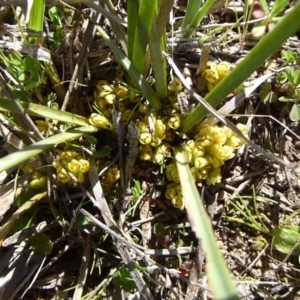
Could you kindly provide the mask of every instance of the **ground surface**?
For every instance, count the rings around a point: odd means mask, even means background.
[[[51,238],[53,245],[51,253],[46,257],[31,253],[31,260],[24,256],[26,249],[20,248],[24,257],[19,270],[20,277],[13,275],[14,281],[8,289],[7,296],[17,286],[22,287],[15,298],[16,300],[29,288],[23,299],[78,299],[74,292],[75,286],[82,282],[84,299],[134,299],[126,291],[136,292],[127,268],[132,261],[137,263],[139,272],[143,277],[155,299],[211,299],[205,275],[205,259],[204,254],[191,229],[185,211],[174,208],[164,195],[167,178],[157,165],[137,159],[132,172],[132,184],[136,189],[124,197],[120,196],[119,181],[106,194],[109,209],[129,242],[126,247],[130,256],[129,262],[120,254],[118,241],[107,234],[105,229],[90,223],[84,223],[81,208],[103,222],[98,210],[88,199],[86,191],[91,191],[89,182],[85,184],[85,191],[55,183],[52,187],[52,197],[41,202],[38,210],[34,212],[35,224]],[[222,182],[213,186],[199,185],[199,190],[211,219],[217,241],[237,284],[241,299],[300,299],[299,264],[298,255],[293,255],[293,249],[288,253],[281,253],[272,247],[273,230],[288,225],[299,226],[300,190],[300,179],[296,172],[258,154],[250,148],[242,147],[234,158],[227,162],[222,169]],[[87,15],[82,15],[72,29],[66,28],[66,41],[53,54],[53,60],[59,73],[64,73],[65,84],[60,92],[65,93],[74,76],[80,78],[80,86],[72,89],[68,111],[85,116],[90,114],[97,82],[103,79],[113,82],[118,78],[126,81],[127,77],[109,49],[99,37],[92,37],[90,50],[82,55],[86,42],[84,19]],[[248,123],[248,138],[267,151],[289,163],[299,164],[300,150],[300,122],[292,122],[289,117],[291,104],[277,101],[273,103],[260,101],[259,88],[252,92],[232,112],[236,117],[230,117],[233,122]],[[246,55],[257,41],[247,35],[244,40],[225,43],[218,47],[211,45],[211,60],[227,60],[233,66]],[[194,90],[197,88],[196,70],[199,60],[199,48],[189,44],[184,47],[170,47],[169,52],[174,54],[174,60],[182,72],[185,66],[189,71]],[[118,137],[110,132],[102,132],[94,135],[97,141],[95,145],[98,152],[109,147],[110,153],[101,160],[118,162]],[[226,22],[235,22],[233,3],[230,9],[225,10],[221,7],[206,18],[203,27],[199,29],[199,35],[208,33],[213,26],[217,27]],[[273,67],[264,66],[253,75],[249,82],[269,72],[272,90],[279,95],[275,78],[283,64],[280,51],[275,54]],[[13,242],[4,241],[1,260],[5,262],[11,258],[13,245],[20,246],[23,240],[39,229],[22,228],[24,236]],[[3,40],[10,34],[10,39],[17,39],[19,35],[12,13],[8,13],[2,20]],[[292,36],[281,49],[290,49],[299,54],[300,44],[297,36]],[[177,1],[173,16],[180,17],[184,12],[186,1]],[[124,18],[126,14],[126,7],[121,1],[116,4],[119,17]],[[16,209],[12,206],[1,219],[2,227]],[[13,190],[13,186],[7,186],[16,173],[12,173],[1,184]],[[102,17],[101,23],[109,34],[111,29],[108,21]],[[8,150],[10,142],[3,139],[3,157]],[[90,13],[84,5],[77,5],[78,12]],[[49,82],[41,91],[42,96],[51,90]],[[212,41],[217,41],[222,36],[222,32],[212,36]],[[76,74],[76,64],[79,60],[80,70]],[[231,37],[239,35],[237,31],[232,30]],[[42,264],[42,268],[31,269]],[[206,91],[198,91],[204,96]],[[135,300],[140,297],[137,292]],[[149,222],[142,221],[151,218]],[[83,141],[82,145],[89,145]]]

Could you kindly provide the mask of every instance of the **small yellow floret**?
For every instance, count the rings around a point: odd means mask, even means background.
[[[224,62],[219,63],[216,67],[216,69],[220,77],[220,78],[224,78],[225,76],[229,74],[230,70],[230,66],[228,62],[222,61]]]
[[[107,103],[108,104],[113,104],[116,98],[116,95],[114,94],[107,94],[109,95],[104,96],[105,100]]]
[[[159,119],[158,118],[155,122],[154,126],[155,130],[154,134],[159,138],[164,138],[166,127],[166,126],[163,122],[163,121]]]
[[[120,177],[120,172],[118,168],[116,167],[111,167],[107,172],[107,174],[105,176],[108,182],[108,183],[112,184],[116,182]]]
[[[116,88],[115,89],[114,91],[115,93],[118,98],[118,99],[122,99],[126,97],[128,94],[128,90],[127,88],[123,86],[120,86]]]
[[[215,185],[217,183],[221,182],[221,169],[219,168],[214,168],[208,175],[206,179],[206,183],[209,185]]]
[[[181,118],[179,113],[177,113],[175,114],[169,118],[168,122],[168,126],[173,129],[175,130],[179,128],[181,124]]]
[[[166,175],[168,179],[168,180],[177,182],[178,184],[179,182],[179,176],[176,164],[175,163],[171,163],[167,166],[166,171]]]
[[[92,113],[89,119],[90,124],[95,125],[93,126],[99,127],[103,129],[112,130],[113,128],[113,126],[111,122],[104,116],[99,114],[93,113]]]
[[[113,87],[111,85],[107,84],[103,85],[101,90],[99,94],[100,97],[104,97],[109,94],[112,94],[113,92]]]
[[[65,170],[66,169],[61,168],[59,171],[58,173],[57,171],[57,177],[58,181],[62,182],[63,183],[68,183],[71,179],[70,177]]]
[[[196,169],[201,169],[207,167],[209,164],[209,159],[208,161],[207,157],[195,157],[194,160],[194,165]]]
[[[80,162],[76,159],[72,159],[68,164],[67,162],[67,166],[69,170],[73,173],[78,173],[80,170]]]
[[[139,156],[141,160],[152,160],[153,154],[152,147],[149,145],[141,145],[139,148]]]
[[[84,173],[88,172],[90,168],[90,164],[88,160],[82,159],[79,160],[80,168],[80,172]]]
[[[141,133],[139,139],[140,143],[144,145],[148,145],[150,144],[152,140],[152,136],[151,133]]]
[[[165,195],[167,199],[171,200],[173,206],[181,210],[185,209],[184,208],[184,203],[182,194],[180,184],[175,183],[171,183],[167,185],[166,193]]]
[[[45,189],[47,185],[47,176],[42,176],[42,177],[31,180],[29,184],[33,189]]]
[[[177,92],[181,92],[182,90],[182,85],[180,79],[176,77],[175,76],[172,82],[171,80],[168,86],[168,90],[172,92],[177,91]]]

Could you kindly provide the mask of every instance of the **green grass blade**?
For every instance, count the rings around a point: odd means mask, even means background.
[[[150,38],[150,45],[151,59],[152,65],[155,81],[155,85],[156,91],[159,97],[162,99],[167,97],[167,67],[165,59],[162,53],[163,44],[163,38],[157,38],[158,34],[157,27],[155,23],[154,22],[152,32]]]
[[[27,1],[27,14],[26,18],[27,22],[27,28],[36,32],[42,32],[43,30],[44,13],[45,9],[45,0],[34,0],[30,1]],[[32,38],[29,40],[32,44],[33,43],[37,40],[36,38]],[[30,7],[29,3],[30,4],[32,5]]]
[[[189,13],[191,20],[187,20],[186,23],[187,23],[187,27],[184,27],[185,23],[186,22],[183,23],[182,28],[195,28],[199,25],[202,20],[207,14],[209,10],[215,2],[215,0],[210,0],[206,1],[204,5],[200,8],[202,3],[200,2],[202,1],[189,1],[188,8],[187,6],[187,11],[186,15]],[[199,8],[200,9],[189,12],[189,8],[190,2],[198,2],[198,3],[192,5],[195,6],[199,6]],[[195,30],[189,30],[184,34],[184,38],[188,38],[191,37],[194,31]]]
[[[262,65],[267,58],[271,55],[291,36],[297,31],[300,26],[300,1],[274,28],[274,29],[265,36],[237,66],[204,98],[211,106],[216,107],[223,101],[225,97],[241,84],[255,71]],[[180,130],[185,133],[198,123],[201,122],[208,112],[205,108],[200,105],[198,105],[187,117],[184,121]]]
[[[164,44],[164,39],[159,34],[157,24],[157,20],[155,17],[154,21],[149,39],[149,44],[151,56],[151,60],[155,81],[155,87],[157,93],[161,99],[167,97],[167,67],[165,59],[162,52],[166,47]]]
[[[108,45],[120,63],[127,72],[136,86],[139,88],[143,95],[150,103],[153,109],[157,111],[161,108],[161,102],[159,97],[137,69],[133,65],[132,63],[125,55],[109,37],[101,27],[97,25],[97,30]]]
[[[132,62],[135,67],[139,72],[144,74],[147,73],[147,70],[144,70],[144,66],[146,51],[147,46],[149,42],[149,38],[151,31],[152,26],[155,21],[155,16],[157,8],[157,0],[152,0],[151,3],[147,0],[140,0],[139,3],[139,9],[137,19],[135,22],[136,26],[133,45],[133,49]]]
[[[159,0],[159,11],[157,21],[158,32],[158,36],[161,37],[162,35],[166,30],[167,25],[169,20],[169,16],[172,9],[173,8],[174,0]]]
[[[23,149],[9,154],[4,157],[0,159],[0,172],[4,171],[16,166],[29,159],[61,143],[79,138],[81,136],[86,133],[96,132],[98,129],[90,125],[90,126],[75,128],[71,129],[66,132],[57,134],[42,140]]]
[[[128,47],[128,56],[129,60],[133,61],[133,52],[135,37],[137,26],[137,19],[138,14],[139,2],[138,0],[128,0],[127,3],[127,16],[128,20],[127,25]]]
[[[22,106],[27,114],[34,116],[56,120],[73,125],[84,126],[90,125],[90,124],[87,118],[77,115],[52,108],[37,104],[29,103],[30,102],[18,101]],[[7,111],[15,113],[19,113],[19,111],[12,100],[4,98],[0,98],[0,111]]]
[[[185,15],[181,26],[183,29],[187,29],[192,27],[193,22],[197,15],[201,7],[202,3],[202,1],[196,0],[189,0],[188,3]]]
[[[216,299],[226,299],[237,300],[238,296],[233,283],[231,280],[231,276],[219,249],[218,248],[210,222],[199,194],[191,173],[188,162],[186,160],[186,155],[182,147],[175,148],[175,157],[183,196],[190,223],[197,236],[201,241],[202,246],[206,255],[207,266],[206,267],[208,279],[213,292]]]

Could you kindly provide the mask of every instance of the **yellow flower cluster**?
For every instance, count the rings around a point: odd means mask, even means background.
[[[116,183],[120,178],[120,171],[117,164],[113,164],[105,171],[104,175],[101,176],[100,180],[101,184],[104,194],[108,194]],[[98,163],[99,170],[110,164],[110,161],[108,161],[104,164],[101,162]]]
[[[157,116],[154,112],[152,115],[151,122],[153,123],[151,127],[149,123],[148,109],[147,105],[143,103],[140,104],[139,109],[141,116],[136,123],[140,134],[139,141],[141,145],[139,146],[140,159],[152,161],[157,164],[162,164],[165,158],[171,154],[171,147],[170,143],[174,140],[175,132],[181,125],[181,116],[177,102],[178,93],[182,93],[182,86],[180,80],[177,78],[173,78],[175,79],[168,84],[168,103],[165,107],[160,116]]]
[[[153,114],[152,123],[153,121],[153,128],[151,131],[147,115],[137,121],[136,124],[139,131],[139,142],[140,144],[139,149],[140,159],[152,161],[158,164],[162,163],[164,159],[170,152],[171,147],[169,143],[172,141],[174,136],[171,134],[170,129],[166,124],[166,118],[157,118],[155,114]]]
[[[173,182],[173,183],[168,184],[165,195],[167,199],[171,200],[172,204],[174,207],[179,209],[182,210],[184,209],[184,203],[181,188],[179,183],[177,183]]]
[[[209,62],[207,63],[207,67],[203,73],[202,72],[202,77],[204,77],[207,83],[207,88],[209,91],[213,89],[217,84],[219,82],[227,75],[229,74],[230,70],[230,66],[227,62],[223,61],[221,63],[217,64],[213,62]]]
[[[178,100],[183,92],[183,88],[180,80],[176,77],[168,84],[168,101],[164,103],[164,108],[159,112],[153,112],[149,115],[149,108],[147,102],[140,102],[134,114],[132,111],[132,97],[126,88],[119,86],[110,85],[107,81],[99,81],[95,95],[95,104],[99,109],[103,115],[92,115],[90,119],[91,123],[95,124],[99,121],[99,126],[109,130],[114,129],[106,118],[111,118],[113,103],[118,105],[118,110],[123,114],[123,121],[134,120],[139,132],[139,159],[149,161],[158,164],[163,165],[166,157],[170,157],[172,153],[172,147],[171,145],[175,138],[176,132],[181,127],[182,117],[178,104]],[[193,139],[187,141],[184,146],[189,164],[195,181],[199,183],[205,180],[208,185],[214,184],[221,181],[221,166],[228,160],[234,156],[235,150],[245,143],[236,134],[226,127],[205,124],[201,126]],[[166,197],[171,200],[173,206],[183,210],[184,206],[180,186],[177,168],[175,163],[170,163],[166,168],[166,176],[171,183],[167,186]],[[208,67],[202,75],[207,82],[208,89],[211,89],[224,77],[229,73],[230,69],[229,64],[225,62],[218,64],[209,62]],[[116,166],[112,166],[102,177],[101,182],[105,191],[109,191],[114,184],[120,177],[120,173]],[[237,126],[246,136],[246,126],[239,124]]]
[[[89,171],[90,167],[90,164],[88,160],[84,159],[83,155],[78,153],[75,151],[58,151],[59,155],[59,158],[66,168],[77,178],[80,183],[83,183],[85,180],[85,174]],[[56,170],[57,176],[58,181],[69,184],[72,186],[74,186],[73,182],[65,169],[57,162],[53,162],[53,166]]]
[[[130,93],[128,89],[120,84],[112,85],[108,81],[104,80],[100,80],[97,84],[96,90],[94,93],[94,103],[97,108],[101,111],[102,115],[96,114],[92,114],[90,121],[93,125],[100,127],[104,129],[112,130],[112,123],[109,121],[112,117],[113,108],[113,104],[116,104],[118,111],[122,113],[122,120],[124,124],[128,124],[129,120],[133,117],[133,112],[131,108],[131,104],[139,100],[139,98],[136,98],[134,94]]]
[[[36,169],[38,165],[29,163],[22,167],[22,171],[25,173],[31,173],[30,181],[29,182],[29,186],[34,189],[46,189],[47,183],[47,177],[44,172],[41,171]]]
[[[52,124],[47,120],[36,120],[35,122],[38,129],[42,134],[52,135],[56,132],[54,132],[53,124]]]
[[[188,161],[191,167],[192,176],[196,182],[201,183],[204,179],[208,185],[213,185],[221,181],[221,166],[235,155],[235,151],[245,143],[245,141],[235,134],[233,131],[226,127],[222,127],[215,125],[206,124],[200,127],[199,132],[195,135],[193,140],[187,141],[184,147]],[[181,195],[178,191],[179,187],[179,176],[176,164],[173,162],[167,166],[166,173],[168,180],[173,181],[167,187],[166,197],[171,200],[173,205],[178,208],[183,209],[182,199],[177,195]],[[247,130],[245,125],[241,124],[237,124],[237,128],[247,137]]]
[[[101,111],[106,117],[110,118],[112,117],[113,105],[117,100],[121,100],[125,99],[128,95],[128,90],[126,87],[120,86],[115,87],[105,80],[101,80],[97,82],[96,90],[94,93],[95,104]]]
[[[196,181],[206,180],[206,183],[209,185],[217,183],[221,181],[221,176],[220,169],[227,159],[228,160],[235,156],[235,151],[246,142],[238,136],[231,130],[227,127],[222,127],[214,125],[205,124],[199,128],[199,133],[194,136],[194,140],[188,141],[184,147],[188,161],[192,167],[192,173],[194,174]],[[237,124],[237,128],[247,137],[247,130],[245,125],[241,124]]]

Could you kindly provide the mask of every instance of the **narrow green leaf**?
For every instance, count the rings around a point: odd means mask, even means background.
[[[44,13],[45,9],[45,0],[27,0],[27,13],[26,17],[27,25],[28,29],[32,30],[36,32],[42,32],[43,30]],[[37,39],[36,38],[32,38],[31,37],[30,42],[34,43]]]
[[[39,141],[36,143],[24,148],[24,149],[9,154],[4,157],[0,158],[0,172],[10,169],[35,156],[59,144],[68,141],[73,140],[81,136],[86,133],[96,132],[98,129],[90,125],[91,126],[82,127],[71,129],[66,132],[57,134],[47,138]]]
[[[162,51],[166,47],[163,44],[164,39],[159,36],[158,27],[157,29],[156,18],[153,24],[152,29],[149,40],[149,44],[151,56],[151,60],[155,81],[155,85],[156,91],[160,98],[162,99],[167,97],[167,67],[166,63],[165,58]]]
[[[132,61],[133,64],[139,73],[144,73],[144,66],[146,50],[147,46],[149,42],[149,38],[151,31],[151,29],[155,21],[155,13],[157,9],[157,0],[153,0],[150,2],[147,0],[139,0],[139,7],[138,16],[136,21],[136,25],[133,48]]]
[[[278,16],[285,8],[289,3],[289,0],[276,0],[273,6],[270,14],[270,18],[272,18]]]
[[[207,14],[209,10],[215,2],[215,0],[207,0],[201,8],[202,3],[203,2],[198,0],[194,1],[190,0],[188,4],[186,15],[187,16],[187,20],[185,22],[186,16],[184,19],[183,23],[182,28],[196,28]],[[184,35],[185,38],[189,38],[193,34],[194,30],[188,30]],[[191,3],[191,7],[189,7],[190,5]]]
[[[217,245],[211,225],[193,178],[188,163],[186,159],[186,155],[182,147],[178,147],[174,149],[176,162],[184,201],[190,223],[198,238],[201,239],[201,243],[206,256],[207,266],[206,265],[208,280],[216,299],[226,299],[237,300],[238,296],[233,283],[231,280],[231,276],[228,268]]]
[[[268,15],[270,13],[269,6],[269,5],[266,0],[260,0],[259,3],[261,6],[261,7],[266,15]]]
[[[277,50],[285,41],[287,39],[297,31],[300,26],[300,1],[295,6],[274,28],[274,29],[265,36],[237,66],[205,97],[205,100],[211,104],[211,106],[216,107],[224,100],[227,95],[234,91],[234,89],[238,87],[255,71],[263,64],[265,60]],[[203,119],[208,113],[206,109],[199,104],[187,117],[184,121],[180,130],[184,133],[190,130],[194,126],[203,120]]]
[[[127,3],[127,16],[128,20],[127,25],[128,48],[128,56],[129,60],[133,61],[133,53],[135,38],[137,25],[138,15],[139,1],[137,0],[128,0]]]
[[[45,0],[27,0],[27,15],[26,17],[28,30],[29,29],[33,30],[37,32],[42,32],[43,30],[44,11],[45,9]]]
[[[183,29],[187,29],[192,27],[193,22],[195,19],[199,11],[202,4],[202,1],[196,0],[189,0],[188,3],[185,15],[181,26]]]
[[[157,20],[158,36],[161,37],[162,35],[166,30],[167,25],[169,20],[169,16],[172,9],[173,8],[174,0],[159,0],[159,11]]]
[[[18,101],[22,106],[27,114],[43,118],[48,118],[54,120],[56,120],[73,125],[83,126],[90,125],[90,124],[87,118],[77,115],[56,109],[37,104],[29,103],[30,102]],[[0,98],[0,111],[7,111],[15,113],[19,113],[19,111],[12,100],[4,98]]]

